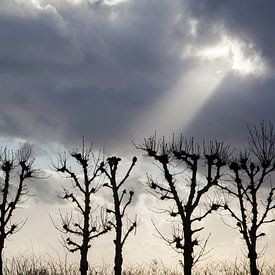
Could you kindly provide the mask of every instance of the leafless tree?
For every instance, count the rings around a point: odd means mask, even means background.
[[[187,139],[182,136],[176,141],[175,139],[170,143],[166,142],[164,138],[158,141],[156,135],[144,140],[143,144],[135,147],[143,150],[159,164],[162,170],[165,179],[164,183],[159,183],[149,178],[149,187],[160,200],[171,202],[172,207],[167,210],[173,218],[179,217],[180,221],[180,226],[174,228],[173,239],[169,239],[163,236],[163,238],[183,254],[184,275],[191,275],[194,264],[204,255],[206,242],[201,246],[198,240],[198,234],[204,227],[199,223],[213,211],[217,211],[220,205],[212,200],[208,205],[207,209],[203,212],[201,206],[203,200],[206,200],[210,189],[218,184],[221,176],[222,170],[225,166],[229,155],[229,147],[222,143],[216,142],[204,143],[202,153],[198,144],[195,144],[193,139]],[[195,253],[195,246],[200,246],[202,249]],[[183,172],[181,174],[175,173],[175,167]],[[205,177],[199,176],[204,173]]]
[[[127,229],[123,223],[123,219],[126,214],[127,207],[131,204],[134,193],[133,191],[129,191],[127,197],[127,190],[124,188],[126,180],[127,180],[138,158],[133,157],[132,162],[128,170],[122,179],[118,180],[117,172],[119,163],[122,160],[119,158],[114,156],[106,159],[107,164],[106,167],[102,168],[103,172],[107,176],[108,182],[104,184],[104,185],[112,190],[114,209],[107,209],[107,212],[112,213],[115,218],[115,222],[111,224],[115,228],[116,236],[114,241],[115,247],[115,252],[114,269],[115,275],[122,275],[123,254],[122,256],[123,247],[126,241],[130,234],[136,227],[136,220],[132,222],[128,218],[128,225]]]
[[[250,270],[252,275],[258,275],[259,271],[257,264],[258,253],[257,248],[258,239],[266,235],[262,230],[263,225],[271,223],[275,221],[274,211],[275,207],[274,198],[274,194],[275,188],[272,184],[272,175],[275,169],[275,132],[272,124],[268,124],[261,122],[258,128],[255,124],[251,129],[249,126],[248,148],[245,152],[240,153],[240,157],[231,162],[229,166],[233,174],[232,179],[229,183],[220,185],[221,189],[237,200],[238,204],[237,208],[228,202],[224,207],[236,222],[236,226],[245,242],[248,253],[248,257],[250,264]]]
[[[104,164],[101,160],[101,154],[95,155],[92,150],[92,145],[88,149],[85,145],[83,139],[82,150],[73,150],[70,154],[71,158],[77,163],[80,168],[79,174],[72,169],[68,164],[68,159],[67,154],[59,155],[58,164],[54,166],[56,171],[63,173],[70,179],[72,184],[71,189],[63,187],[64,191],[64,199],[71,202],[75,207],[77,211],[77,215],[72,213],[63,215],[65,214],[60,213],[62,226],[57,228],[64,233],[69,235],[65,241],[66,245],[70,252],[80,251],[80,275],[86,275],[88,271],[88,253],[90,246],[90,242],[94,239],[108,232],[111,228],[106,216],[105,211],[102,210],[100,214],[95,214],[92,207],[97,208],[91,204],[94,202],[92,200],[95,193],[99,190],[102,185],[100,181],[100,177],[102,173],[102,168]],[[73,235],[75,239],[71,239]]]
[[[26,180],[31,178],[35,178],[39,176],[40,171],[34,168],[34,158],[32,157],[32,153],[30,149],[27,150],[23,148],[15,153],[11,150],[6,147],[0,150],[0,166],[1,176],[0,189],[1,193],[0,216],[0,273],[3,274],[3,252],[5,244],[6,239],[11,235],[17,232],[21,229],[25,222],[12,222],[12,217],[16,208],[23,202],[23,197],[25,200],[28,195],[28,190],[26,184]],[[15,176],[16,172],[18,176]]]

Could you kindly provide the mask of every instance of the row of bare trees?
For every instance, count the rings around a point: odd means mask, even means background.
[[[117,176],[118,167],[121,159],[117,157],[108,157],[105,162],[100,153],[95,155],[91,147],[86,147],[83,139],[82,151],[75,150],[69,154],[77,163],[80,167],[80,173],[75,173],[68,163],[68,159],[67,154],[59,155],[58,165],[53,165],[56,171],[66,174],[72,181],[71,189],[64,188],[64,199],[72,202],[77,210],[75,214],[60,214],[62,227],[56,226],[57,229],[63,233],[69,235],[65,241],[68,249],[72,252],[80,251],[80,271],[81,275],[87,274],[88,270],[88,251],[92,240],[106,233],[112,229],[115,229],[115,238],[114,242],[115,246],[114,273],[118,275],[122,274],[122,270],[123,258],[122,253],[123,247],[129,235],[136,227],[136,221],[131,221],[128,217],[126,223],[129,226],[125,229],[124,218],[126,214],[127,207],[131,204],[134,193],[132,190],[128,191],[125,187],[125,183],[137,161],[137,157],[133,157],[131,165],[125,175],[122,179]],[[108,188],[111,192],[113,199],[113,208],[101,209],[101,213],[94,218],[95,211],[93,210],[98,207],[94,204],[93,196],[98,192],[100,188]]]
[[[90,248],[92,240],[110,231],[115,228],[115,251],[114,270],[115,274],[122,274],[122,266],[123,260],[122,251],[126,241],[130,234],[136,227],[136,220],[131,221],[126,215],[128,206],[131,204],[134,194],[132,190],[128,191],[125,184],[132,170],[136,163],[137,158],[133,157],[131,165],[125,175],[122,179],[117,176],[118,167],[121,159],[116,157],[111,157],[104,160],[100,154],[96,155],[93,151],[91,146],[87,147],[83,142],[81,150],[74,150],[68,154],[59,154],[57,163],[53,165],[54,170],[60,173],[64,173],[66,177],[71,179],[71,187],[63,187],[64,194],[63,199],[71,202],[75,206],[75,211],[68,213],[60,213],[60,227],[54,220],[53,223],[56,228],[67,236],[64,240],[64,244],[70,252],[80,252],[80,266],[79,270],[81,275],[88,274],[88,252]],[[1,149],[0,156],[0,164],[1,178],[0,189],[1,193],[0,216],[0,274],[4,274],[3,261],[3,251],[7,237],[17,232],[21,229],[25,222],[17,223],[12,221],[12,217],[15,209],[28,199],[29,194],[27,184],[27,179],[41,179],[45,178],[44,173],[40,170],[34,168],[34,160],[31,149],[22,148],[15,153],[5,147]],[[113,208],[102,209],[98,215],[95,210],[97,206],[94,201],[94,197],[100,188],[109,188],[113,198]],[[70,158],[75,159],[76,165],[70,162]]]
[[[176,223],[172,222],[172,236],[166,236],[156,228],[161,238],[182,255],[183,270],[185,275],[191,275],[193,267],[207,252],[206,248],[207,240],[199,241],[199,235],[204,229],[204,219],[214,212],[228,213],[244,241],[247,253],[251,274],[256,275],[260,274],[257,262],[259,255],[258,240],[265,235],[264,226],[275,221],[274,211],[275,207],[274,199],[273,174],[275,170],[275,133],[272,124],[262,123],[258,126],[248,127],[248,146],[244,151],[237,153],[230,147],[221,142],[213,141],[200,144],[196,143],[193,138],[187,139],[182,136],[169,142],[165,138],[159,139],[154,135],[135,147],[143,151],[161,168],[162,176],[161,180],[155,180],[149,173],[147,184],[149,191],[158,198],[164,213],[168,213]],[[92,240],[114,229],[115,233],[115,248],[114,271],[116,275],[122,274],[123,256],[123,248],[127,239],[137,226],[136,217],[131,221],[127,214],[127,210],[133,199],[134,191],[125,187],[138,158],[133,157],[131,163],[122,177],[119,169],[125,170],[121,163],[121,159],[115,156],[104,159],[101,153],[95,154],[91,147],[87,147],[83,142],[81,149],[59,155],[58,160],[53,165],[55,171],[66,175],[70,180],[71,186],[63,187],[64,193],[63,199],[71,202],[75,206],[75,211],[68,213],[60,213],[60,224],[53,220],[55,227],[65,235],[64,241],[70,252],[80,252],[80,275],[88,274],[88,253]],[[15,209],[27,193],[25,181],[29,178],[39,178],[41,172],[33,167],[34,161],[30,150],[20,150],[15,154],[4,147],[0,155],[1,182],[0,227],[0,267],[3,271],[2,255],[6,238],[17,231],[22,225],[13,223],[11,218]],[[95,202],[96,194],[102,187],[108,190],[112,196],[113,207],[102,208],[99,215],[94,213],[97,206]],[[11,177],[15,172],[18,176],[18,184],[15,177]],[[69,159],[74,160],[75,164],[71,163]]]

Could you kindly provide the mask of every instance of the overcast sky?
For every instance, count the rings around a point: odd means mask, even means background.
[[[17,142],[35,144],[38,156],[48,157],[58,149],[77,145],[83,135],[96,144],[118,154],[127,152],[132,140],[139,142],[156,131],[161,135],[169,135],[182,132],[185,136],[194,136],[199,139],[208,138],[217,138],[233,145],[241,144],[245,141],[247,124],[257,123],[262,120],[274,121],[275,110],[274,106],[275,98],[274,88],[275,44],[274,28],[275,22],[275,1],[269,0],[136,0],[0,0],[0,139],[13,146]],[[46,219],[48,219],[49,206],[56,199],[55,186],[49,179],[47,189],[42,183],[36,187]],[[30,209],[32,223],[40,214]],[[45,196],[48,192],[53,195],[49,202]],[[146,208],[143,202],[138,201],[140,209]],[[140,249],[138,260],[145,254]],[[41,229],[34,240],[43,234]],[[56,236],[52,232],[50,244]],[[43,228],[52,225],[47,221]]]

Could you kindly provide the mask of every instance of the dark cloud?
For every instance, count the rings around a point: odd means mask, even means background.
[[[177,31],[184,21],[175,21],[175,16],[179,14],[177,0],[174,5],[157,1],[130,2],[115,8],[104,5],[88,5],[84,3],[80,5],[60,4],[49,6],[37,10],[25,8],[24,12],[2,12],[0,22],[1,27],[0,36],[0,80],[2,84],[1,93],[0,113],[2,120],[0,129],[2,134],[44,140],[74,141],[83,135],[92,137],[103,142],[111,142],[126,134],[134,118],[166,91],[177,79],[183,67],[182,63],[179,59],[179,49],[176,44],[180,41]]]
[[[122,140],[128,140],[130,136],[129,132],[138,117],[149,110],[164,95],[195,65],[200,66],[200,60],[194,54],[196,49],[218,43],[224,33],[239,38],[265,57],[265,61],[272,64],[274,55],[272,30],[273,26],[272,1],[204,1],[200,0],[186,1],[173,0],[169,2],[157,0],[149,1],[128,1],[111,6],[102,1],[83,1],[78,4],[73,4],[68,1],[40,1],[41,8],[34,7],[27,1],[0,1],[0,81],[1,85],[0,118],[1,136],[19,137],[44,142],[76,143],[83,135],[93,139],[101,145],[115,144]],[[228,75],[185,132],[208,136],[215,134],[224,138],[235,139],[248,122],[261,118],[270,119],[273,115],[271,108],[266,108],[272,101],[272,79],[259,81],[251,76]],[[251,48],[245,47],[245,54],[249,56]],[[191,53],[184,54],[190,45]],[[193,23],[196,31],[192,30]]]

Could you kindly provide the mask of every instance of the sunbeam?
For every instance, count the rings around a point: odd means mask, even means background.
[[[171,89],[171,90],[154,105],[151,110],[145,113],[140,120],[135,135],[140,137],[140,134],[147,136],[152,134],[152,131],[156,130],[161,135],[168,135],[172,133],[178,133],[184,130],[207,101],[216,90],[216,89],[222,81],[225,75],[225,70],[221,73],[215,69],[217,69],[216,63],[211,65],[206,67],[206,66],[197,67],[185,74]]]

